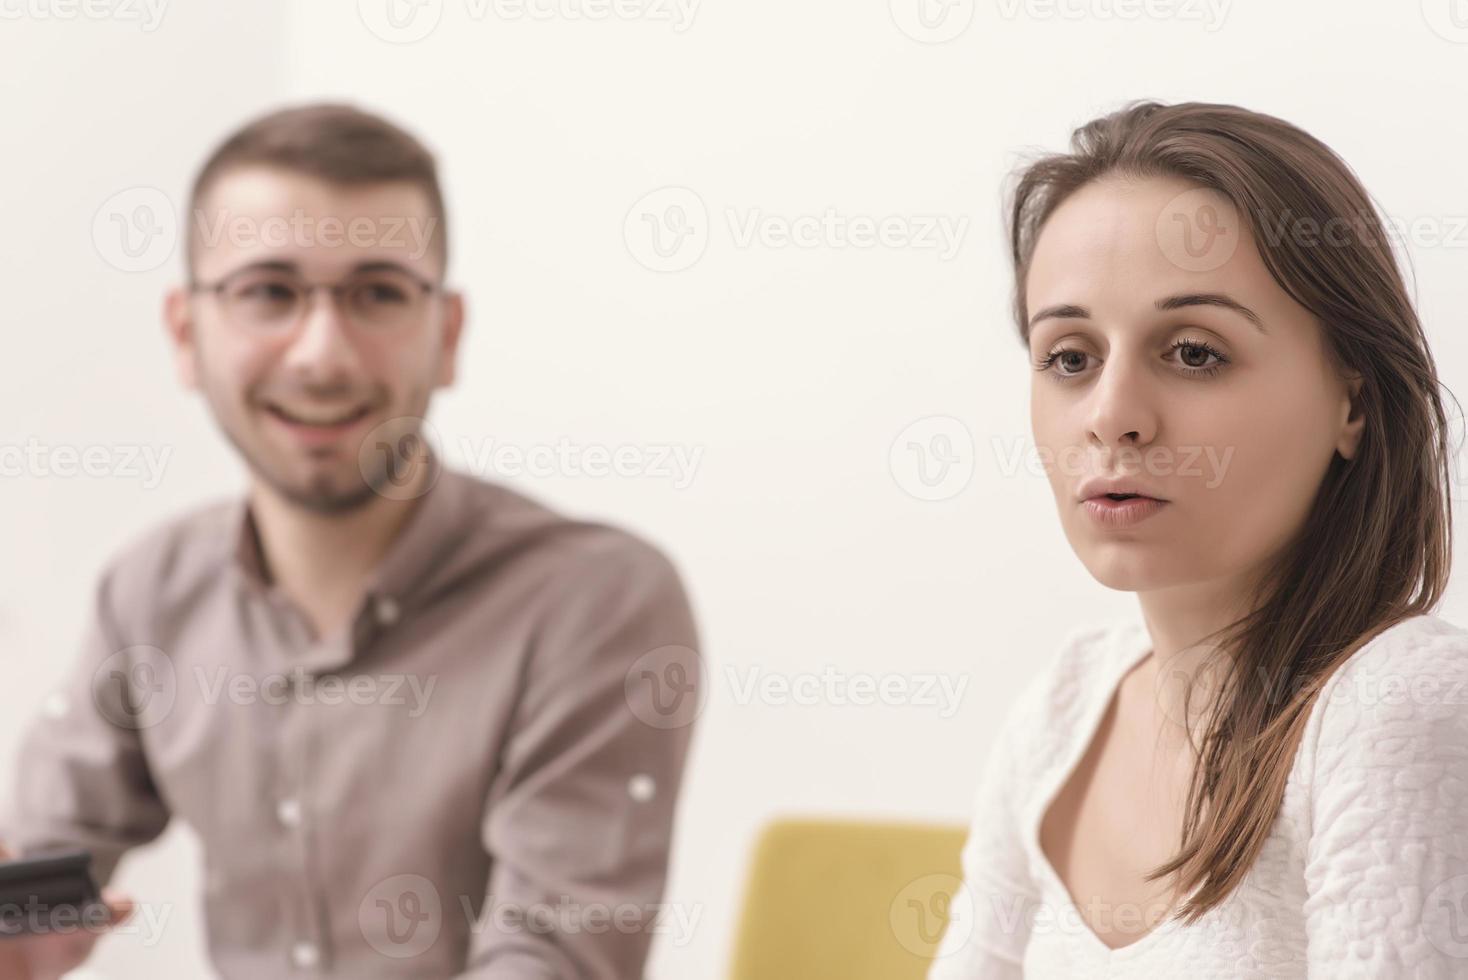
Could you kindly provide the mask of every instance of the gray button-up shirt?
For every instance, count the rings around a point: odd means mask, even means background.
[[[20,748],[18,783],[0,826],[0,838],[23,855],[62,846],[91,849],[97,878],[107,881],[125,850],[155,838],[173,815],[190,824],[203,843],[207,939],[216,968],[225,978],[350,977],[639,978],[653,936],[671,911],[662,904],[673,816],[702,680],[693,618],[677,572],[655,548],[618,528],[568,519],[505,488],[451,469],[432,456],[435,477],[371,578],[355,622],[339,638],[317,643],[304,615],[269,580],[246,499],[214,502],[137,538],[109,563],[100,578],[80,659],[65,689],[49,695]],[[139,896],[139,901],[179,901],[183,896]]]

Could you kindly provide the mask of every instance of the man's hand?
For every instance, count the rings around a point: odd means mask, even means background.
[[[0,936],[0,980],[55,980],[81,965],[90,954],[101,933],[85,927],[78,927],[74,931],[44,935]],[[103,890],[102,896],[110,912],[107,929],[124,922],[134,911],[133,901],[111,888]],[[12,853],[0,842],[0,861],[12,859]]]

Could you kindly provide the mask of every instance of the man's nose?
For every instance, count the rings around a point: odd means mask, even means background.
[[[305,295],[302,319],[286,352],[286,366],[317,376],[327,376],[350,371],[360,363],[350,323],[342,312],[339,300],[328,287],[315,287]]]

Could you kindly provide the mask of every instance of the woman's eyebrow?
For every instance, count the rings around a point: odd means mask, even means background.
[[[1060,304],[1043,308],[1032,316],[1028,324],[1031,328],[1040,321],[1049,318],[1076,319],[1089,319],[1091,315],[1088,308],[1072,304]]]
[[[1260,331],[1266,333],[1262,320],[1253,310],[1226,294],[1220,293],[1203,293],[1199,294],[1180,294],[1157,300],[1155,306],[1158,311],[1168,311],[1193,306],[1215,306],[1231,310],[1241,315]]]
[[[1260,331],[1266,333],[1262,320],[1252,309],[1224,293],[1192,293],[1180,294],[1158,299],[1154,305],[1159,313],[1194,306],[1213,306],[1231,310],[1242,316]],[[1092,314],[1088,308],[1074,304],[1058,304],[1040,309],[1029,321],[1030,328],[1042,320],[1050,318],[1071,319],[1090,319]]]

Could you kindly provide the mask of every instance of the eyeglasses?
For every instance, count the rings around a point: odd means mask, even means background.
[[[317,289],[329,289],[345,317],[355,325],[376,330],[395,330],[410,327],[422,321],[428,305],[428,296],[441,291],[442,287],[401,267],[393,266],[358,271],[335,283],[309,283],[292,271],[269,268],[244,268],[213,283],[190,283],[190,291],[215,294],[227,321],[238,328],[262,332],[290,331],[303,322],[309,311],[311,293]]]

